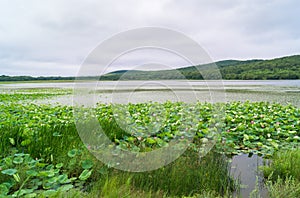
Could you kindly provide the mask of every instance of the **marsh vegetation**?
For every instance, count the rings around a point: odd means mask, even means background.
[[[300,161],[299,157],[300,131],[300,108],[292,104],[282,104],[274,102],[252,101],[231,101],[224,104],[203,102],[192,103],[168,101],[162,102],[149,102],[122,104],[110,104],[100,103],[93,109],[99,122],[115,148],[140,152],[147,152],[167,146],[174,139],[184,139],[189,137],[190,133],[194,135],[189,147],[178,159],[164,167],[147,172],[135,173],[121,171],[99,161],[89,151],[94,148],[83,143],[77,131],[73,113],[73,107],[61,104],[40,104],[34,102],[59,96],[67,96],[73,92],[68,89],[49,88],[23,89],[1,91],[0,116],[0,197],[140,197],[232,197],[235,192],[239,191],[240,182],[231,176],[229,156],[243,154],[257,154],[272,161],[261,168],[265,177],[265,184],[270,197],[299,197],[299,171]],[[159,130],[154,134],[143,134],[148,123],[154,122],[150,109],[163,109],[165,119],[161,120]],[[203,157],[199,159],[199,148],[213,137],[216,141],[215,146]],[[215,126],[215,108],[222,108],[224,112],[222,124]],[[118,119],[128,123],[134,123],[132,130],[140,129],[130,133],[119,124]],[[130,116],[124,116],[116,109],[127,109]],[[211,137],[211,130],[216,130],[215,136]]]

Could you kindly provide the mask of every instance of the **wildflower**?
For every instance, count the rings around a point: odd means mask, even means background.
[[[254,124],[255,122],[253,120],[249,123]]]

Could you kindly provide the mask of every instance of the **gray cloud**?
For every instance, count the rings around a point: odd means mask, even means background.
[[[25,1],[18,0],[14,1],[0,1],[0,74],[17,75],[76,75],[81,64],[89,53],[100,43],[116,33],[134,28],[149,26],[156,26],[169,28],[183,33],[195,40],[207,51],[214,60],[233,58],[237,59],[260,58],[269,58],[300,53],[300,27],[299,23],[300,3],[296,0],[254,0],[250,1],[244,0],[234,0],[230,1],[220,0],[192,0],[188,1],[168,0],[140,1],[136,0],[116,1],[104,0],[100,1],[92,0],[83,1],[75,0],[63,0],[43,1],[31,0]],[[137,62],[130,58],[125,58],[126,62],[120,68],[124,69],[126,65],[133,65]]]

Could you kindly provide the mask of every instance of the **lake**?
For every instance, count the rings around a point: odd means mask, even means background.
[[[111,103],[133,103],[153,101],[162,102],[167,100],[174,101],[182,101],[190,103],[198,100],[201,101],[214,102],[237,101],[264,101],[277,102],[283,104],[292,104],[300,108],[300,80],[260,80],[256,81],[252,80],[248,81],[236,80],[212,81],[198,81],[170,80],[168,81],[109,81],[68,83],[22,83],[0,84],[0,91],[7,91],[28,88],[28,89],[41,88],[63,88],[72,89],[76,86],[76,90],[84,90],[84,93],[95,93],[94,98],[94,102]],[[67,105],[72,105],[72,96],[61,96],[54,99],[41,101],[37,103],[61,103]]]

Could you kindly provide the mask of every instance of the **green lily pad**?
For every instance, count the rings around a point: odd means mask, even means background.
[[[1,173],[4,174],[12,176],[13,175],[18,172],[17,171],[16,169],[5,169],[7,170],[2,170]]]
[[[68,152],[68,156],[72,158],[75,157],[78,151],[77,149],[73,149]]]
[[[57,181],[62,184],[65,183],[67,183],[68,177],[66,174],[62,174],[64,175],[60,175],[57,177]]]
[[[67,191],[73,188],[75,186],[71,184],[66,184],[68,185],[64,185],[58,188],[58,191],[63,192]]]
[[[59,169],[62,167],[63,167],[63,163],[59,163],[58,165],[57,163],[55,167]]]
[[[79,179],[83,181],[86,180],[91,176],[92,170],[88,171],[90,170],[82,170],[84,171],[80,174]]]
[[[24,161],[23,157],[15,157],[13,161],[13,163],[18,164],[24,163],[22,162]]]
[[[28,176],[35,176],[39,173],[37,171],[33,170],[27,170],[26,173]]]
[[[31,194],[27,194],[23,197],[26,198],[33,198],[37,197],[37,194],[35,193],[29,193]]]
[[[89,169],[93,167],[93,161],[91,160],[84,160],[84,162],[83,160],[81,164],[83,169]]]
[[[43,191],[42,195],[46,197],[51,197],[56,195],[57,193],[57,191],[55,190],[45,190],[47,191]]]
[[[22,190],[15,191],[13,195],[11,196],[16,197],[18,196],[18,197],[28,194],[32,193],[34,190],[32,189],[20,189]]]

